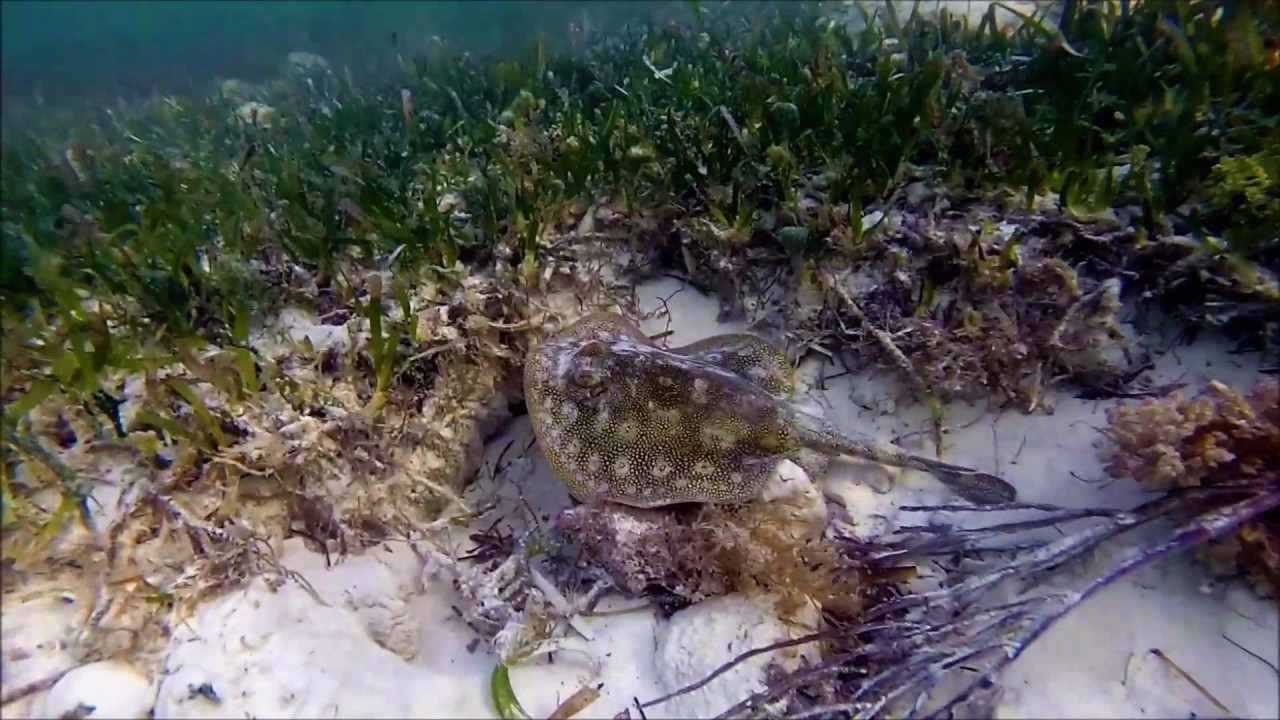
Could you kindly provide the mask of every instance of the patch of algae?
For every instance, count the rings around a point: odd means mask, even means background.
[[[201,402],[182,408],[169,401],[173,414],[206,412],[219,421],[227,441],[211,452],[154,420],[155,387],[167,378],[188,376],[189,367],[167,367],[146,375],[113,377],[124,436],[83,408],[50,400],[29,412],[23,430],[51,451],[47,462],[14,462],[11,481],[32,486],[44,475],[69,473],[91,488],[86,514],[6,536],[4,575],[6,593],[36,586],[58,586],[82,619],[67,646],[76,664],[107,658],[126,658],[144,667],[156,667],[170,631],[203,602],[258,575],[277,584],[306,581],[277,562],[284,539],[296,535],[324,554],[354,552],[389,539],[417,539],[471,515],[459,494],[479,465],[485,440],[510,419],[509,405],[521,401],[519,369],[530,342],[593,308],[616,308],[623,293],[599,280],[584,282],[573,256],[550,253],[535,274],[511,267],[476,273],[432,269],[419,276],[394,278],[409,300],[410,315],[388,311],[385,322],[413,328],[397,349],[395,378],[378,413],[368,412],[373,385],[369,364],[371,322],[355,312],[335,326],[291,308],[251,337],[262,380],[257,392],[235,399],[211,383],[192,382]],[[56,491],[43,500],[58,505]]]

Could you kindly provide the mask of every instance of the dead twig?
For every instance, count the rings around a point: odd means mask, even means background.
[[[1183,679],[1191,685],[1216,707],[1229,716],[1234,716],[1234,713],[1185,670],[1158,648],[1153,648],[1148,651],[1159,659]]]
[[[1253,651],[1245,647],[1238,642],[1232,639],[1224,633],[1221,635],[1226,641],[1270,668],[1275,673],[1280,677],[1280,667]]]
[[[1081,590],[1066,596],[1053,611],[1038,616],[1033,623],[1005,640],[1006,652],[989,668],[930,716],[940,718],[947,717],[950,711],[973,694],[981,684],[992,682],[997,674],[1015,660],[1039,637],[1066,614],[1100,590],[1122,577],[1161,558],[1233,532],[1240,524],[1280,506],[1280,489],[1273,488],[1268,492],[1259,492],[1226,506],[1197,514],[1165,533],[1162,539],[1137,546],[1102,570]]]
[[[67,668],[52,675],[16,688],[4,694],[0,699],[0,707],[6,706],[33,694],[47,690],[52,687],[73,668]]]
[[[867,610],[855,625],[830,628],[741,653],[701,680],[641,706],[648,708],[702,687],[752,657],[814,642],[827,642],[836,652],[821,663],[792,672],[726,711],[721,717],[747,717],[815,682],[826,688],[846,677],[853,685],[818,708],[796,708],[804,716],[814,716],[821,710],[844,712],[853,718],[871,718],[887,713],[946,718],[958,705],[975,701],[979,693],[992,689],[998,675],[1052,625],[1104,587],[1155,560],[1231,533],[1242,523],[1280,506],[1280,487],[1244,483],[1172,493],[1128,511],[1109,509],[1071,509],[1037,504],[976,507],[959,504],[906,507],[912,511],[958,510],[962,511],[1037,510],[1046,513],[1043,517],[960,530],[938,526],[907,528],[888,543],[865,544],[854,538],[842,538],[873,569],[901,563],[902,556],[921,556],[943,549],[971,557],[979,551],[996,549],[1015,553],[965,567],[937,590],[902,594]],[[1116,559],[1093,572],[1080,588],[1046,592],[1042,589],[1058,569],[1139,526],[1160,520],[1174,520],[1171,526],[1133,545]],[[1011,537],[1062,522],[1095,521],[1052,542],[991,549],[978,543],[994,537]],[[966,673],[958,689],[939,703],[934,696],[943,679],[961,668]],[[1010,581],[1018,583],[1011,596],[995,592]]]
[[[927,384],[889,334],[872,323],[859,304],[844,287],[841,278],[825,273],[822,277],[826,289],[834,295],[843,306],[844,311],[860,324],[864,330],[873,337],[899,370],[907,379],[918,396],[930,406],[935,448],[938,457],[942,458],[942,424],[940,414],[936,409],[937,403]],[[848,331],[841,319],[841,330],[847,335]]]

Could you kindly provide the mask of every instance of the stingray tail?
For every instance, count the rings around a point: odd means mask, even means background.
[[[865,437],[850,436],[835,429],[826,421],[808,413],[797,412],[796,424],[800,444],[812,450],[832,455],[842,455],[893,466],[910,468],[931,473],[958,495],[972,503],[986,505],[1014,502],[1017,497],[1016,488],[1001,478],[969,468],[912,454],[894,444]]]
[[[906,466],[931,473],[958,495],[973,503],[985,505],[1008,503],[1016,501],[1017,497],[1016,488],[1006,481],[996,476],[969,468],[913,455],[907,455]]]

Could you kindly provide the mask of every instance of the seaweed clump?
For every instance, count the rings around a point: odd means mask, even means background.
[[[797,519],[793,502],[779,501],[738,506],[702,506],[692,510],[642,510],[590,504],[564,511],[556,520],[560,539],[582,551],[580,560],[624,593],[650,599],[666,615],[703,600],[738,593],[775,597],[781,617],[793,617],[813,602],[834,617],[854,618],[859,613],[868,584],[861,565],[824,538],[821,529]]]
[[[1131,477],[1147,490],[1165,492],[1209,486],[1254,485],[1280,487],[1280,471],[1275,460],[1280,457],[1280,379],[1264,377],[1247,396],[1215,380],[1193,398],[1176,393],[1165,399],[1150,398],[1108,409],[1108,443],[1103,449],[1106,470],[1112,477]],[[1200,546],[1198,553],[1218,575],[1246,574],[1256,591],[1265,597],[1280,596],[1280,512],[1272,511],[1245,523],[1231,536]]]
[[[1048,387],[1065,384],[1084,394],[1105,397],[1122,390],[1146,369],[1145,352],[1121,321],[1121,286],[1111,271],[1098,271],[1090,261],[1073,268],[1073,255],[1091,261],[1089,247],[1131,247],[1134,233],[1113,223],[1076,221],[1059,209],[1006,213],[984,202],[934,223],[927,216],[947,209],[947,200],[931,206],[892,208],[888,214],[890,228],[867,239],[843,269],[837,264],[825,272],[824,289],[832,301],[819,323],[830,335],[846,367],[887,366],[899,371],[918,394],[942,402],[991,400],[1015,404],[1026,413],[1049,408],[1045,395]]]

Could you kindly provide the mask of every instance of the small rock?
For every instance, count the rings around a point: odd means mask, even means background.
[[[314,53],[298,51],[289,53],[287,57],[287,61],[290,66],[301,70],[328,69],[329,65],[326,59]]]
[[[37,717],[62,717],[81,709],[76,717],[122,719],[147,717],[154,703],[155,691],[150,681],[142,672],[125,662],[110,660],[83,665],[72,670],[62,677],[37,704],[33,715]]]
[[[665,692],[671,692],[702,679],[739,654],[776,642],[802,636],[818,625],[817,609],[812,607],[790,626],[779,618],[767,598],[756,598],[736,594],[701,602],[677,613],[657,631],[656,671]],[[801,646],[755,656],[743,662],[698,690],[673,698],[660,706],[660,713],[670,717],[710,717],[718,715],[743,699],[765,688],[765,669],[775,662],[793,671],[804,658],[812,662],[818,659],[817,646]]]
[[[922,181],[916,181],[906,186],[905,191],[905,197],[907,206],[911,208],[920,208],[933,194],[931,188]]]
[[[762,491],[760,499],[784,514],[789,533],[797,539],[821,537],[828,523],[829,515],[826,502],[822,493],[805,471],[790,460],[782,460]]]
[[[236,110],[235,115],[239,121],[247,125],[255,125],[259,127],[271,127],[275,119],[276,112],[271,106],[255,101],[251,101],[241,104]]]

